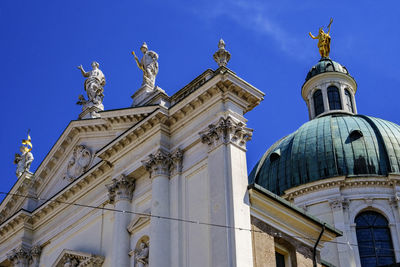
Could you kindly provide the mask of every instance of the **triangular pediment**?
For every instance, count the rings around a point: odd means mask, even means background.
[[[57,259],[52,265],[51,267],[62,267],[66,266],[81,267],[85,266],[88,267],[101,267],[104,261],[104,257],[102,256],[92,254],[78,251],[64,249]]]
[[[128,231],[132,234],[138,231],[150,223],[150,218],[151,214],[150,210],[147,210],[143,212],[142,215],[137,215],[131,222],[127,228]]]
[[[21,195],[30,195],[42,199],[36,204],[41,204],[65,188],[69,184],[83,175],[102,160],[97,156],[97,152],[103,147],[137,124],[159,107],[157,106],[145,106],[147,107],[129,108],[100,112],[101,117],[94,119],[86,119],[71,121],[34,173],[26,172],[16,182],[10,193]],[[14,195],[9,195],[3,201],[0,206],[0,221],[2,221],[22,208],[29,210],[28,200]]]

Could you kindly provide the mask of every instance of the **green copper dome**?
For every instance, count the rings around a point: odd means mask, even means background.
[[[346,74],[350,76],[348,70],[343,66],[337,62],[334,61],[329,58],[321,58],[319,62],[311,68],[306,77],[306,81],[319,74],[327,72],[338,72]]]
[[[340,176],[385,176],[391,173],[400,174],[400,126],[389,121],[367,116],[342,114],[338,113],[321,117],[310,121],[301,126],[297,131],[283,138],[271,146],[254,168],[249,176],[249,184],[255,183],[279,195],[283,194],[287,189],[318,180]]]

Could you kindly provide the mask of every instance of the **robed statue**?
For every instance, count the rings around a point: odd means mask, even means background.
[[[28,138],[24,140],[22,140],[22,144],[20,147],[20,153],[22,154],[15,154],[14,164],[16,164],[17,165],[16,174],[18,178],[22,176],[22,175],[25,171],[29,171],[31,164],[34,159],[32,152],[31,154],[32,147],[31,138],[28,130]]]
[[[322,58],[327,58],[329,57],[330,49],[330,44],[331,38],[329,34],[330,32],[330,28],[333,21],[333,20],[331,17],[329,25],[327,26],[328,30],[329,31],[325,33],[322,27],[319,30],[319,32],[317,36],[313,36],[310,31],[309,36],[314,39],[318,39],[318,43],[317,45],[319,49],[320,54]]]
[[[78,69],[80,69],[83,76],[87,78],[84,83],[84,89],[87,94],[88,100],[85,99],[83,95],[79,95],[79,101],[76,103],[79,105],[83,105],[82,110],[86,110],[86,109],[91,107],[95,107],[99,110],[104,110],[104,107],[102,103],[104,95],[103,93],[104,91],[103,87],[104,87],[106,82],[105,77],[103,73],[99,68],[99,63],[95,62],[92,62],[92,70],[87,72],[83,69],[82,65],[78,66]]]
[[[156,88],[155,87],[155,82],[156,76],[158,73],[159,68],[158,63],[158,59],[159,57],[157,53],[148,49],[147,44],[144,42],[140,49],[143,54],[143,56],[139,62],[139,60],[134,51],[131,52],[134,57],[138,67],[143,71],[143,78],[142,87],[147,86],[148,86],[152,89]]]
[[[148,266],[149,248],[147,244],[143,241],[141,241],[141,242],[138,249],[135,249],[135,253],[136,267],[146,267]]]

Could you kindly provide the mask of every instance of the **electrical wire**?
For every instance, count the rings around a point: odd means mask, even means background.
[[[216,227],[220,228],[224,228],[233,230],[246,231],[263,234],[271,235],[270,233],[264,232],[260,230],[243,228],[220,224],[210,223],[194,220],[185,219],[151,214],[147,213],[136,212],[127,210],[122,210],[97,206],[76,203],[49,199],[31,196],[4,192],[0,192],[0,195],[12,196],[37,200],[42,201],[46,201],[58,203],[63,204],[70,206],[75,206],[94,209],[97,209],[105,211],[110,211],[117,212],[125,214],[132,214],[141,216],[145,216],[153,218],[168,220],[187,223]],[[376,250],[385,250],[396,251],[395,249],[385,248],[381,248],[377,247],[354,244],[347,242],[332,241],[321,239],[321,241],[331,243],[350,246],[368,248],[372,248]],[[311,240],[315,241],[318,239],[309,237],[287,235],[293,238],[299,238],[305,240]],[[281,233],[271,233],[275,237],[281,237]]]

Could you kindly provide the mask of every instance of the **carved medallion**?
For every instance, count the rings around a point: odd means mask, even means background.
[[[82,145],[78,145],[74,148],[72,157],[68,163],[66,177],[67,178],[72,181],[73,180],[77,178],[85,172],[89,167],[92,160],[92,154],[91,152],[86,146]]]

